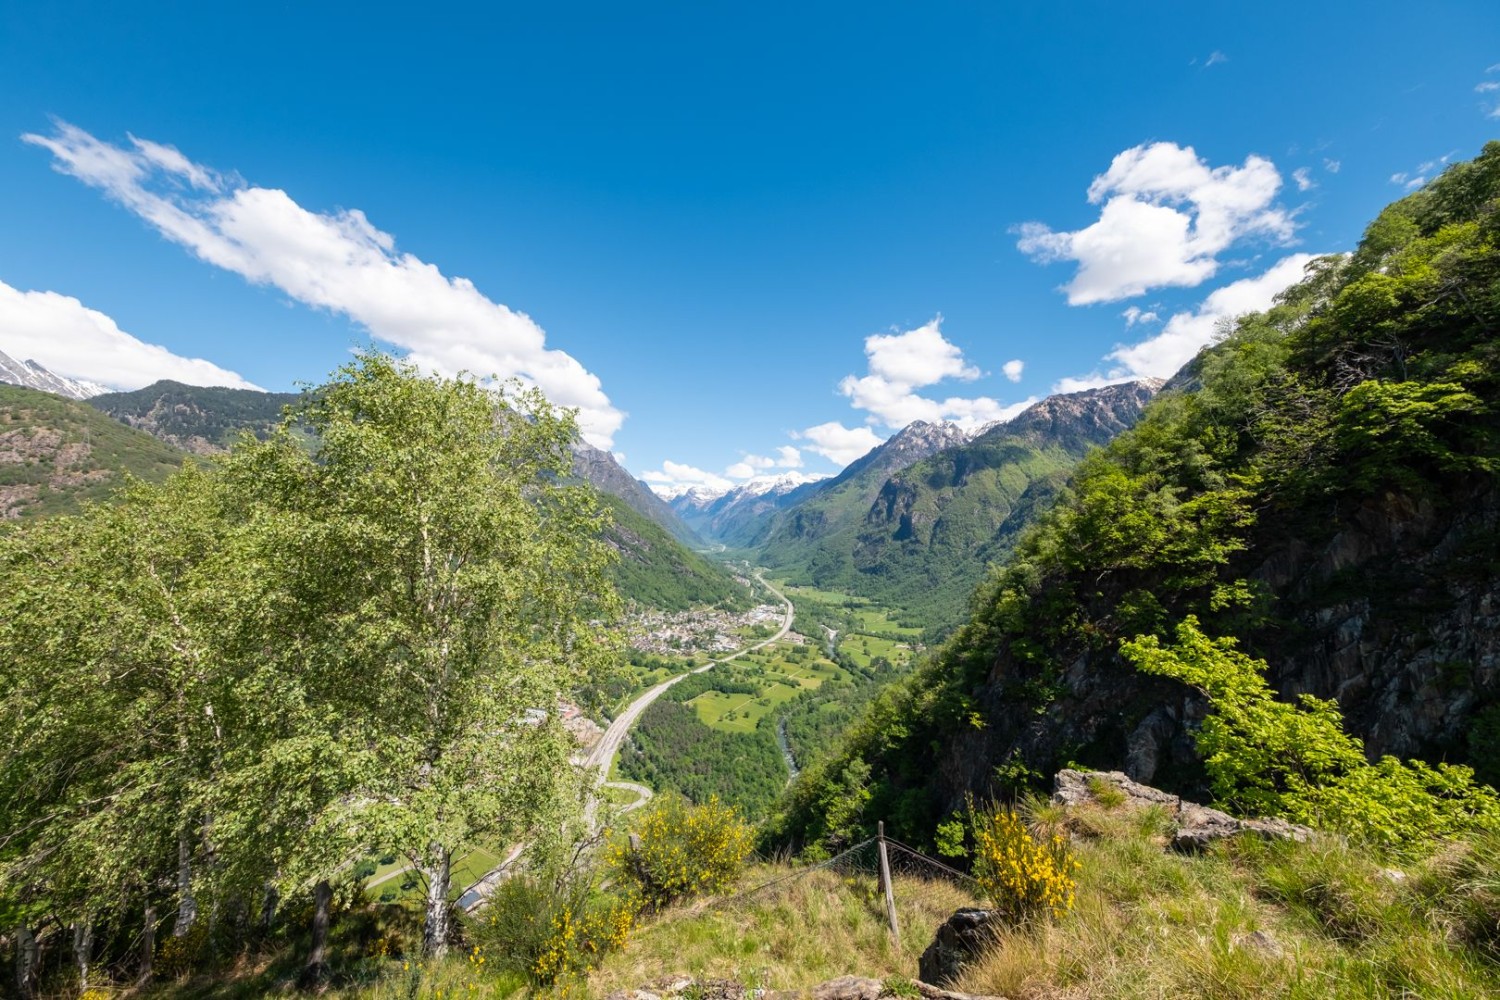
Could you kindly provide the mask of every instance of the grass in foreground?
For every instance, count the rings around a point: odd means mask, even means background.
[[[1251,838],[1222,843],[1204,855],[1186,856],[1165,850],[1167,820],[1158,812],[1094,806],[1067,812],[1047,805],[1034,811],[1033,822],[1069,829],[1081,867],[1075,908],[1055,923],[1010,929],[999,937],[993,954],[970,968],[956,989],[1018,1000],[1190,997],[1239,998],[1492,998],[1500,995],[1500,837],[1451,844],[1430,860],[1398,871],[1369,853],[1329,838],[1313,844],[1265,843]],[[806,989],[842,974],[915,978],[919,958],[940,922],[973,899],[949,883],[896,878],[901,940],[892,941],[874,882],[816,871],[738,902],[702,901],[643,918],[622,951],[609,955],[587,981],[587,994],[596,997],[678,973],[775,989]],[[382,926],[392,918],[350,915],[335,926],[337,985],[324,996],[358,998],[519,995],[529,992],[519,977],[476,966],[465,947],[445,963],[404,965],[398,951],[416,949],[416,923],[400,931]],[[235,998],[289,993],[299,950],[288,946],[286,953],[207,979],[154,988],[151,997]],[[747,872],[740,884],[749,887],[790,872],[783,866],[759,865]],[[383,935],[397,944],[386,958],[380,952]]]
[[[803,989],[849,972],[874,977],[914,975],[918,958],[939,925],[958,907],[976,905],[973,897],[951,883],[895,878],[900,944],[895,943],[887,926],[883,899],[872,879],[847,880],[825,870],[773,887],[743,901],[720,904],[709,901],[668,911],[641,924],[623,951],[609,956],[589,980],[590,994],[601,996],[619,988],[633,988],[666,975],[685,973],[696,978],[721,978],[769,989]],[[784,867],[763,864],[748,872],[742,884],[754,885],[788,873]]]
[[[1255,997],[1316,998],[1392,997],[1475,998],[1500,996],[1500,953],[1493,950],[1500,919],[1493,848],[1480,843],[1457,848],[1411,872],[1388,869],[1369,854],[1330,839],[1311,844],[1266,843],[1253,839],[1228,840],[1200,857],[1164,851],[1167,822],[1160,812],[1095,809],[1074,812],[1065,822],[1075,831],[1075,851],[1081,863],[1076,908],[1054,925],[1011,930],[1001,935],[992,954],[968,971],[956,989],[1026,1000],[1061,998]],[[1489,889],[1459,872],[1488,849]],[[1484,916],[1463,912],[1477,904]]]

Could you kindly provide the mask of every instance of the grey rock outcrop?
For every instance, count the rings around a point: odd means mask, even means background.
[[[978,957],[994,943],[998,918],[995,911],[975,908],[960,908],[938,928],[931,943],[919,958],[919,976],[922,981],[942,986],[950,985],[960,977],[964,968]]]
[[[1099,790],[1107,786],[1123,798],[1123,807],[1159,807],[1164,809],[1175,823],[1171,843],[1174,849],[1187,852],[1203,851],[1212,842],[1245,833],[1252,833],[1267,839],[1308,840],[1316,834],[1312,829],[1280,819],[1268,818],[1240,819],[1218,810],[1185,800],[1177,796],[1137,782],[1120,771],[1099,772],[1064,769],[1055,776],[1053,801],[1070,807],[1099,801]]]

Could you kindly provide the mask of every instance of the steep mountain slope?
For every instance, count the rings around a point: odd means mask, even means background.
[[[72,379],[52,372],[33,360],[19,362],[0,351],[0,382],[51,393],[75,400],[85,399],[110,391],[107,387],[88,381]]]
[[[797,790],[786,828],[792,839],[846,836],[883,817],[905,838],[920,840],[969,793],[984,796],[1014,791],[1067,762],[1123,768],[1139,779],[1201,795],[1201,771],[1189,733],[1206,708],[1194,689],[1135,672],[1119,654],[1120,641],[1144,634],[1166,636],[1189,614],[1211,635],[1238,637],[1242,650],[1269,663],[1268,681],[1286,697],[1304,693],[1335,699],[1368,753],[1470,761],[1489,782],[1500,778],[1500,409],[1500,145],[1491,142],[1477,161],[1455,165],[1436,182],[1381,212],[1352,256],[1318,259],[1268,313],[1243,318],[1230,338],[1206,351],[1149,406],[1140,423],[1081,464],[1062,500],[1020,544],[1004,570],[975,596],[973,618],[906,687],[890,692],[853,731],[841,753]]]
[[[887,479],[859,529],[852,552],[853,567],[868,581],[864,591],[925,621],[945,624],[957,621],[967,608],[967,599],[991,565],[1009,554],[1022,530],[1047,508],[1077,460],[1132,425],[1163,382],[1143,380],[1048,398],[963,445],[939,452]]]
[[[1161,383],[1150,380],[1051,397],[967,442],[954,426],[914,424],[777,521],[763,550],[766,562],[822,586],[851,591],[902,609],[908,621],[933,626],[955,625],[965,611],[967,598],[990,564],[1006,556],[1020,532],[1050,501],[1069,471],[1089,449],[1102,445],[1133,423]]]
[[[578,439],[573,446],[573,472],[579,478],[588,482],[601,492],[621,499],[635,511],[654,522],[685,545],[701,545],[702,541],[666,502],[659,497],[644,483],[629,474],[610,453]]]
[[[237,434],[244,430],[263,438],[280,420],[283,408],[298,401],[299,393],[272,393],[246,389],[192,386],[169,380],[160,380],[142,389],[129,392],[110,392],[88,399],[90,405],[118,420],[179,448],[198,454],[208,454],[225,450]]]
[[[142,432],[124,426],[84,404],[42,391],[0,384],[0,519],[48,515],[73,510],[84,500],[101,500],[122,483],[127,473],[150,481],[160,481],[181,464],[186,454]]]
[[[668,611],[684,610],[696,606],[712,605],[738,610],[748,608],[753,603],[748,589],[740,583],[721,565],[689,549],[658,524],[635,510],[625,499],[601,490],[599,495],[611,512],[614,522],[606,537],[621,556],[611,571],[621,596],[646,606]]]
[[[763,558],[770,564],[794,572],[803,572],[815,582],[833,583],[842,566],[840,557],[852,548],[851,537],[889,476],[943,449],[959,446],[968,438],[956,424],[915,421],[844,469],[839,475],[788,495],[783,514],[765,528],[757,542]]]

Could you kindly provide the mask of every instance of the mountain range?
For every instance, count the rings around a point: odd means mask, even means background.
[[[69,378],[52,372],[34,360],[18,361],[0,351],[0,383],[10,384],[52,393],[70,399],[81,400],[109,392],[108,388],[97,383]]]
[[[80,502],[104,499],[130,475],[155,483],[164,479],[190,455],[207,456],[224,451],[240,433],[263,437],[281,420],[284,409],[299,399],[298,394],[187,385],[166,379],[132,392],[98,392],[79,399],[82,384],[62,378],[31,362],[19,367],[3,356],[6,378],[27,378],[29,385],[0,384],[0,518],[43,516],[75,510]],[[647,606],[674,612],[700,604],[740,608],[750,604],[750,591],[719,563],[705,558],[689,547],[702,544],[663,501],[621,467],[610,454],[580,442],[574,448],[573,475],[595,487],[613,516],[608,538],[621,556],[613,571],[622,596]]]
[[[681,492],[670,501],[673,509],[706,540],[748,553],[795,581],[868,597],[898,609],[906,622],[943,630],[961,619],[970,593],[992,564],[1007,555],[1020,532],[1047,506],[1079,459],[1132,424],[1163,382],[1147,379],[1049,397],[1011,419],[987,425],[971,435],[954,423],[915,421],[831,478],[810,482],[791,476],[755,481],[726,491],[697,488]]]
[[[579,441],[573,446],[573,475],[609,498],[616,517],[611,541],[622,555],[618,570],[623,593],[644,603],[676,610],[697,603],[742,605],[747,594],[720,565],[691,551],[706,544],[752,557],[793,580],[872,598],[900,610],[905,622],[945,630],[961,619],[969,594],[991,565],[1008,554],[1021,529],[1051,502],[1075,462],[1131,424],[1161,383],[1141,381],[1048,398],[1011,419],[968,433],[953,423],[915,421],[832,477],[814,478],[797,472],[761,477],[722,491],[698,487],[662,497],[624,469],[610,453]],[[10,394],[9,441],[23,441],[29,474],[6,471],[8,516],[66,510],[80,498],[104,495],[120,470],[159,480],[187,454],[208,455],[224,450],[242,432],[264,438],[298,394],[196,386],[165,380],[131,392],[114,392],[58,376],[34,362],[19,364],[0,354],[5,377],[26,383]],[[132,435],[96,423],[90,408],[139,433]],[[16,405],[24,397],[27,388],[39,394],[28,407]],[[58,396],[72,400],[83,409],[70,409]],[[94,444],[108,442],[108,458]]]

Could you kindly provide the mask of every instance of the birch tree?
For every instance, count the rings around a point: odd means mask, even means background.
[[[587,487],[565,485],[575,424],[534,392],[420,375],[412,366],[366,352],[308,398],[297,418],[317,443],[310,453],[292,445],[288,434],[233,458],[225,473],[258,486],[294,527],[280,556],[300,606],[313,611],[318,634],[309,643],[317,664],[306,679],[308,704],[328,716],[348,763],[338,771],[347,787],[329,796],[316,822],[345,841],[401,852],[419,869],[427,884],[424,951],[437,956],[447,948],[453,861],[469,845],[517,843],[543,825],[562,823],[577,785],[569,759],[574,746],[559,722],[558,699],[608,662],[613,644],[606,627],[618,604],[604,571],[613,553],[601,539],[604,515]]]

